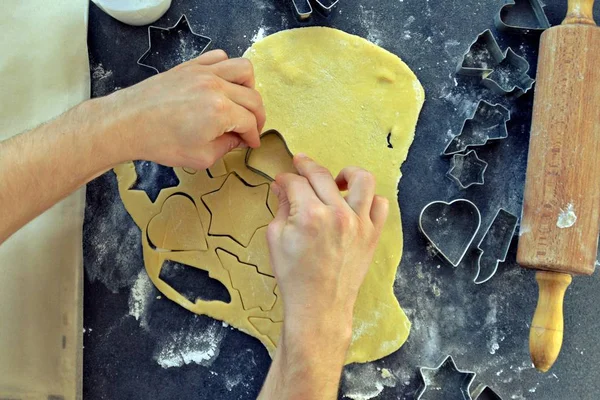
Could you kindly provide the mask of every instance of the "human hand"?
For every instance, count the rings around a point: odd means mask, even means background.
[[[271,262],[284,301],[284,335],[290,331],[332,338],[349,342],[351,335],[353,308],[361,285],[367,272],[388,213],[388,202],[386,198],[375,195],[375,181],[373,175],[359,167],[346,167],[334,181],[329,171],[303,155],[295,155],[294,164],[299,174],[280,174],[272,185],[273,191],[279,196],[279,206],[276,217],[269,226],[267,236],[270,252]],[[348,191],[344,198],[339,191]]]
[[[170,166],[206,169],[218,159],[236,147],[256,147],[260,145],[259,135],[265,123],[265,112],[260,94],[254,88],[254,72],[250,61],[243,58],[231,59],[221,50],[214,50],[133,86],[103,98],[105,116],[109,121],[110,127],[119,137],[118,151],[128,151],[124,159],[144,159]]]

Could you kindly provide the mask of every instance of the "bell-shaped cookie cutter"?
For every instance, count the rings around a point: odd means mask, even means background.
[[[517,55],[510,47],[503,53],[490,29],[487,29],[478,35],[475,41],[473,41],[463,56],[460,63],[457,68],[457,74],[471,76],[481,77],[484,85],[499,95],[513,94],[517,97],[525,93],[532,88],[535,81],[528,75],[530,66],[526,59]]]

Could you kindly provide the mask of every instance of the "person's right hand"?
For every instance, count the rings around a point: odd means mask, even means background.
[[[109,129],[117,133],[122,144],[120,151],[130,151],[123,157],[130,160],[139,159],[153,161],[164,165],[202,169],[208,168],[218,159],[235,147],[256,147],[260,145],[259,135],[265,123],[265,113],[261,96],[254,88],[254,74],[251,62],[243,58],[229,59],[223,50],[214,50],[131,87],[97,100],[104,102],[104,123],[109,124]]]
[[[306,156],[295,155],[294,164],[299,174],[280,174],[272,185],[273,191],[279,196],[279,207],[275,218],[268,227],[267,236],[272,266],[283,298],[284,308],[284,338],[291,336],[305,342],[316,335],[320,344],[327,344],[327,352],[331,354],[335,350],[329,338],[342,345],[344,354],[351,337],[353,308],[361,285],[366,275],[388,214],[388,202],[386,198],[375,195],[375,180],[372,174],[358,167],[346,167],[334,181],[329,171]],[[339,190],[347,191],[344,198]]]

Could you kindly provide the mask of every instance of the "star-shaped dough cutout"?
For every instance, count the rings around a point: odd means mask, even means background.
[[[462,371],[458,369],[452,357],[448,355],[441,364],[434,368],[426,367],[420,367],[421,387],[417,395],[416,399],[454,399],[471,400],[470,387],[476,375],[474,372],[466,371]]]
[[[253,235],[258,229],[267,225],[274,218],[267,206],[267,198],[269,190],[268,184],[253,186],[242,181],[237,174],[232,173],[227,178],[219,190],[202,196],[202,200],[211,213],[211,220],[208,234],[218,236],[228,236],[243,246],[247,247]]]

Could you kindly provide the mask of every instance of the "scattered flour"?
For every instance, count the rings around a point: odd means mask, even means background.
[[[393,374],[387,369],[380,371],[372,364],[355,364],[345,367],[342,377],[342,389],[343,397],[355,400],[367,400],[377,398],[386,387],[396,387],[397,380]]]
[[[92,79],[97,80],[103,80],[109,78],[113,75],[113,71],[107,70],[106,70],[101,62],[94,67],[92,69]]]
[[[207,367],[212,364],[219,354],[221,342],[225,336],[226,332],[218,321],[214,321],[206,330],[202,331],[187,328],[173,334],[162,343],[158,345],[155,354],[155,359],[160,366],[164,368],[180,367],[192,363]]]
[[[372,10],[366,9],[364,5],[360,5],[360,11],[359,22],[363,29],[367,30],[366,38],[371,42],[377,45],[382,45],[382,37],[384,37],[381,31],[378,27],[380,25],[377,14]]]
[[[260,26],[257,31],[255,35],[251,38],[251,42],[254,43],[255,43],[263,39],[267,36],[267,28],[264,26]]]
[[[148,324],[146,312],[150,303],[154,297],[159,298],[161,297],[156,295],[156,290],[144,268],[138,274],[136,281],[135,281],[131,290],[128,302],[129,306],[129,314],[139,321],[141,327],[148,329]]]

